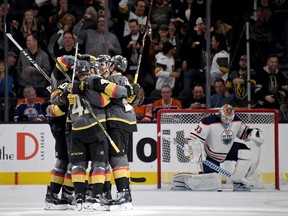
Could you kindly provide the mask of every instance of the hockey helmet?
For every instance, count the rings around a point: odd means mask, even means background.
[[[115,55],[117,56],[113,56],[110,60],[111,63],[115,65],[116,70],[120,70],[121,72],[125,72],[127,68],[128,63],[126,58],[120,55]]]
[[[110,74],[110,68],[111,64],[110,61],[111,57],[109,55],[103,54],[104,55],[99,55],[96,59],[97,63],[98,61],[100,65],[99,72],[99,74],[105,78],[107,78]]]
[[[235,114],[233,106],[230,105],[230,104],[226,104],[222,106],[219,110],[220,117],[223,124],[229,124],[233,121]]]
[[[107,64],[110,60],[112,58],[108,55],[106,54],[102,54],[98,56],[97,55],[96,61],[102,62],[106,62]]]
[[[90,74],[90,66],[88,61],[82,60],[77,60],[76,65],[76,74],[83,74],[87,75]]]

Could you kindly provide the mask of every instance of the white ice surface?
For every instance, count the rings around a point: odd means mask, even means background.
[[[138,216],[142,215],[153,216],[174,216],[178,215],[189,216],[187,215],[196,216],[208,215],[215,216],[252,216],[256,215],[267,216],[288,216],[288,191],[264,191],[242,192],[233,192],[228,190],[221,192],[207,192],[185,191],[158,190],[153,186],[138,186],[132,185],[133,206],[133,210],[129,211],[113,211],[108,212],[92,211],[83,211],[77,212],[72,210],[60,211],[46,211],[43,209],[46,190],[46,186],[42,185],[34,185],[30,186],[0,186],[0,216],[44,216],[48,215],[55,216],[84,216],[88,215],[110,216]]]

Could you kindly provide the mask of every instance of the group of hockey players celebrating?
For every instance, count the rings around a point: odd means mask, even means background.
[[[127,59],[120,55],[113,56],[105,55],[93,56],[86,54],[72,56],[62,56],[57,58],[55,66],[51,76],[51,103],[46,110],[47,114],[50,118],[51,131],[55,139],[56,162],[54,168],[51,172],[50,184],[47,188],[44,210],[59,210],[74,209],[79,211],[83,209],[102,210],[122,209],[127,210],[132,209],[132,199],[130,189],[130,172],[127,154],[128,150],[128,143],[131,138],[131,133],[137,130],[135,113],[132,106],[137,103],[139,88],[139,84],[130,84],[123,74],[127,67]],[[112,197],[111,190],[111,176],[113,176],[118,194]]]

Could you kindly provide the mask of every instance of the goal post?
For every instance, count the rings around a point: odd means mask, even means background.
[[[192,129],[205,117],[209,115],[218,114],[218,109],[169,110],[163,110],[158,110],[157,119],[157,188],[171,188],[173,175],[180,173],[197,173],[202,170],[199,165],[190,163],[188,152],[184,150],[188,148],[188,136]],[[259,128],[264,133],[264,143],[261,147],[260,154],[260,161],[255,174],[260,179],[255,188],[267,189],[272,188],[280,190],[279,166],[278,137],[278,111],[273,109],[236,109],[235,112],[245,124],[254,128]],[[233,173],[235,162],[230,164],[226,165],[225,169]],[[222,185],[231,185],[231,181],[225,177],[222,176]],[[221,167],[225,166],[226,161],[221,163]],[[177,140],[181,140],[180,145]]]

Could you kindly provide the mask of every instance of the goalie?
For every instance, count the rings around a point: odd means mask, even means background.
[[[260,151],[260,147],[264,141],[262,132],[258,129],[248,127],[234,112],[234,108],[228,104],[224,104],[219,110],[219,115],[211,115],[202,119],[201,121],[190,133],[188,140],[190,159],[191,163],[200,163],[202,166],[202,162],[206,160],[218,166],[225,161],[235,161],[236,163],[234,171],[230,177],[234,185],[234,191],[251,191],[253,185],[250,177],[254,174],[259,163]],[[203,174],[199,175],[201,179],[205,179],[205,174],[210,181],[217,181],[216,178],[209,176],[216,171],[203,163]]]

